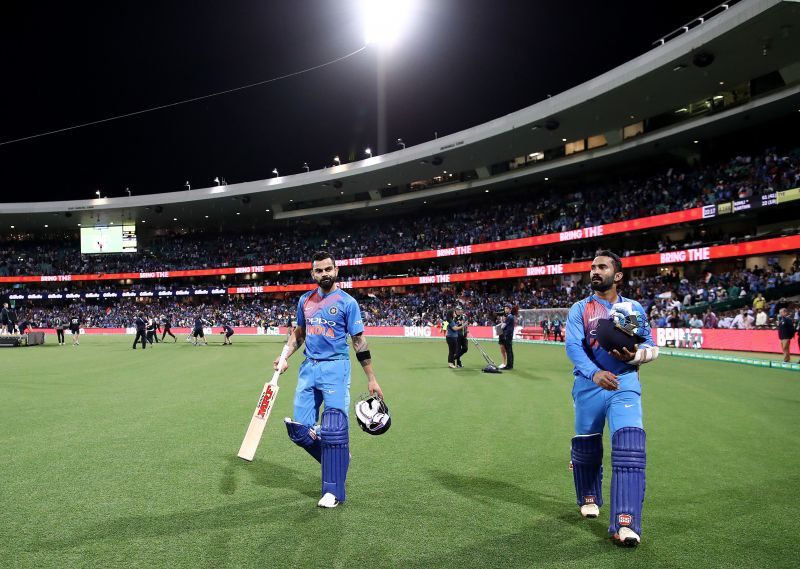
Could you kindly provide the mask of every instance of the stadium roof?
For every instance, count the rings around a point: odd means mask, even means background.
[[[690,143],[696,137],[712,137],[800,110],[800,52],[797,48],[800,29],[800,3],[794,0],[744,1],[735,3],[692,28],[678,31],[670,40],[627,63],[556,96],[478,126],[414,146],[364,160],[290,176],[176,192],[117,198],[0,204],[0,226],[18,230],[75,229],[77,224],[86,225],[145,221],[151,226],[217,227],[221,219],[244,226],[263,223],[270,220],[421,203],[420,201],[541,181],[545,175],[566,175],[581,168],[600,166]],[[779,85],[738,105],[668,125],[626,140],[618,135],[626,125],[674,113],[692,103],[711,98],[738,85],[745,85],[771,74],[780,75]],[[515,158],[564,146],[566,141],[582,140],[595,135],[605,135],[609,143],[599,148],[492,175],[492,166]],[[385,190],[441,175],[446,172],[475,172],[473,179],[437,185],[404,194]]]

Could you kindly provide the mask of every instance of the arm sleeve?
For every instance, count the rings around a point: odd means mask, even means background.
[[[306,325],[305,318],[303,310],[303,304],[305,300],[306,296],[302,295],[298,302],[296,320],[298,327],[305,329]]]
[[[583,348],[583,341],[585,337],[581,307],[578,303],[572,306],[569,312],[566,324],[566,336],[565,340],[566,352],[569,358],[573,363],[577,372],[587,379],[592,380],[594,374],[601,369],[588,357]]]
[[[348,304],[347,311],[347,332],[351,337],[363,332],[364,329],[362,317],[358,303],[354,300]]]

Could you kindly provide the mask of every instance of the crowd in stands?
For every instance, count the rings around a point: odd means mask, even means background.
[[[81,255],[75,238],[58,243],[19,238],[6,240],[0,246],[0,275],[106,273],[188,269],[269,264],[306,261],[314,251],[324,247],[341,259],[467,245],[551,233],[673,211],[800,186],[800,150],[779,153],[771,149],[756,155],[743,155],[702,167],[672,168],[645,178],[627,179],[566,193],[561,189],[538,195],[527,200],[498,198],[489,203],[454,208],[443,214],[417,215],[370,221],[359,225],[334,223],[329,228],[286,226],[272,232],[254,235],[193,233],[150,238],[148,243],[142,237],[141,252],[136,254]]]
[[[723,272],[706,271],[699,279],[682,278],[676,271],[645,277],[627,277],[621,291],[623,295],[640,300],[647,312],[653,327],[715,327],[752,328],[773,326],[780,307],[789,304],[781,300],[766,301],[762,294],[776,288],[800,282],[800,261],[796,260],[787,271],[777,265],[747,268]],[[580,275],[562,278],[559,284],[545,285],[534,279],[522,279],[476,282],[461,286],[419,286],[396,292],[391,289],[349,289],[361,305],[364,324],[372,326],[408,326],[435,325],[447,311],[458,305],[465,306],[472,325],[494,325],[504,304],[511,303],[522,309],[551,308],[567,308],[592,292]],[[123,299],[96,302],[50,303],[45,307],[33,303],[23,304],[21,318],[46,327],[57,317],[65,319],[77,312],[87,327],[128,327],[140,310],[152,317],[169,316],[174,326],[189,326],[198,315],[217,325],[255,326],[282,325],[295,314],[298,293],[285,295],[223,296],[203,300],[154,298],[146,300]],[[714,314],[715,302],[747,298],[744,315],[739,307],[730,313]],[[708,308],[707,314],[690,315],[686,310],[695,307]]]

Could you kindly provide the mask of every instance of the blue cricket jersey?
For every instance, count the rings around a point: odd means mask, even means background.
[[[617,360],[601,347],[595,337],[598,321],[609,317],[610,309],[616,304],[623,304],[630,311],[638,313],[641,324],[641,334],[645,339],[640,346],[654,346],[648,320],[642,306],[636,301],[619,296],[615,304],[610,303],[593,295],[574,304],[569,311],[566,327],[566,353],[574,365],[573,374],[591,380],[597,371],[606,370],[618,375],[637,371],[639,367]]]
[[[338,287],[326,295],[319,287],[303,295],[298,302],[297,319],[297,326],[304,328],[306,332],[304,354],[307,358],[315,360],[328,360],[349,359],[347,336],[353,336],[364,331],[360,309],[355,299]]]

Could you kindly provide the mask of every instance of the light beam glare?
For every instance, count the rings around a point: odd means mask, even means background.
[[[384,48],[389,48],[396,44],[403,33],[408,27],[416,8],[417,0],[361,0],[364,25],[365,41],[367,45],[374,44]]]

